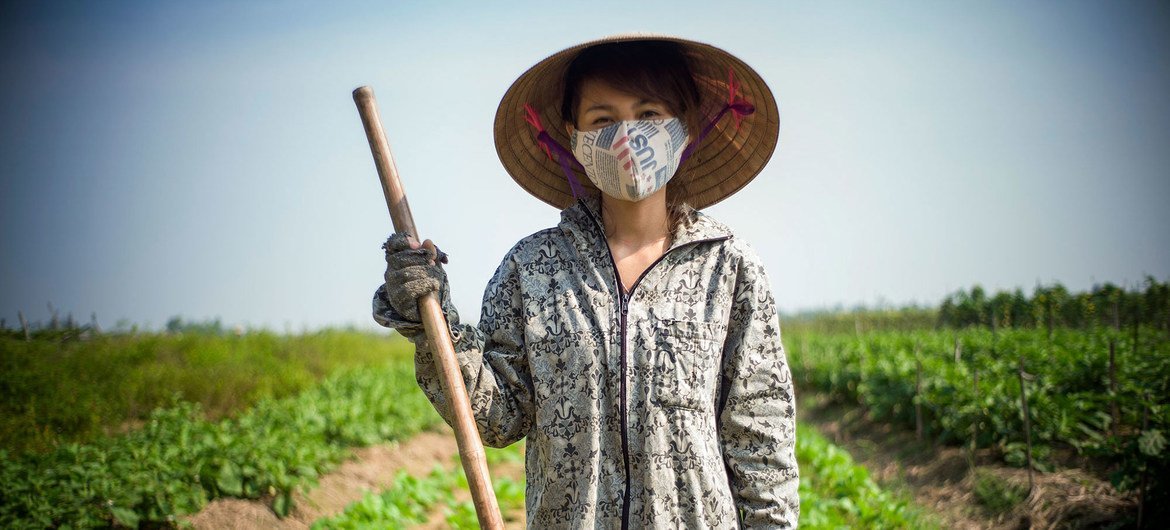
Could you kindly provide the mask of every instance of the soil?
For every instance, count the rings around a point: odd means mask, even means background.
[[[857,463],[864,465],[883,487],[907,492],[918,504],[935,513],[947,529],[1082,528],[1123,527],[1136,511],[1136,498],[1116,491],[1109,482],[1079,469],[1065,469],[1047,473],[1035,473],[1033,490],[1024,501],[1001,513],[994,513],[982,506],[974,491],[977,475],[1027,492],[1028,476],[1027,470],[1004,466],[998,456],[989,450],[979,450],[972,456],[964,448],[935,446],[927,441],[919,441],[914,432],[870,420],[861,409],[830,404],[824,396],[805,391],[801,396],[800,421],[814,427],[836,444],[849,451]]]
[[[282,519],[270,509],[271,500],[216,499],[187,520],[195,529],[306,529],[317,519],[341,513],[347,505],[360,499],[368,491],[378,491],[388,487],[399,470],[404,470],[411,475],[421,477],[427,474],[437,465],[454,469],[458,449],[453,432],[444,425],[436,430],[423,432],[403,442],[355,449],[352,453],[352,458],[321,478],[318,486],[305,493],[299,492],[294,495],[294,506],[290,514]],[[515,479],[522,479],[524,475],[523,465],[508,465],[492,467],[493,476],[508,476]],[[507,528],[524,528],[523,513],[504,515],[508,520]],[[441,507],[423,528],[444,528]],[[456,491],[457,500],[471,499],[468,491]]]

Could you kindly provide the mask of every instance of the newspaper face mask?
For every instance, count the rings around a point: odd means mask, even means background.
[[[683,149],[688,137],[684,124],[677,117],[659,120],[622,121],[594,131],[574,131],[571,138],[571,150],[590,180],[604,193],[612,197],[629,201],[639,201],[659,190],[673,177],[679,166]]]

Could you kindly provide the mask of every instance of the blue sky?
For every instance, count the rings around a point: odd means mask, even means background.
[[[492,144],[491,124],[499,99],[515,76],[546,55],[586,39],[629,31],[661,32],[713,43],[736,54],[763,75],[780,102],[781,141],[768,167],[740,193],[707,210],[756,247],[767,266],[777,302],[783,311],[865,303],[933,303],[962,286],[1031,289],[1039,280],[1087,290],[1094,282],[1138,283],[1145,274],[1170,278],[1170,53],[1170,8],[1157,3],[865,2],[730,2],[555,3],[214,2],[4,3],[0,18],[0,316],[12,324],[21,309],[34,320],[47,320],[47,302],[86,321],[93,312],[105,327],[123,319],[157,327],[172,315],[289,330],[351,324],[370,328],[369,299],[385,268],[379,245],[392,229],[351,95],[356,86],[372,85],[420,231],[452,255],[448,268],[456,305],[467,322],[476,320],[484,286],[506,251],[521,237],[558,222],[560,213],[524,193],[501,168]]]

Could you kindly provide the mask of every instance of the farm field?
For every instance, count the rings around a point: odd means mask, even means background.
[[[987,295],[978,289],[949,297],[932,319],[918,311],[878,314],[873,323],[864,315],[839,315],[789,324],[785,330],[785,344],[804,407],[812,407],[822,430],[837,431],[834,438],[843,441],[851,430],[872,445],[912,446],[938,460],[953,457],[957,462],[944,478],[959,485],[951,493],[973,497],[992,521],[1021,520],[1042,526],[1130,526],[1166,517],[1170,470],[1165,437],[1170,421],[1170,336],[1165,285],[1150,281],[1145,292],[1126,293],[1106,286],[1091,293],[1069,294],[1061,288],[1038,288],[1031,301],[1018,292]],[[911,462],[915,457],[879,449],[866,452]],[[875,441],[869,433],[883,430],[891,435]]]
[[[333,330],[290,336],[263,331],[237,334],[225,332],[220,325],[186,325],[176,319],[170,333],[96,333],[88,327],[63,327],[33,331],[28,338],[18,330],[0,330],[0,436],[0,448],[12,452],[43,451],[63,443],[80,442],[142,426],[153,411],[176,400],[200,404],[201,411],[213,420],[242,410],[265,398],[279,399],[296,394],[341,368],[371,366],[402,358],[412,346],[402,338]]]
[[[1050,339],[1044,330],[1003,330],[995,337],[989,329],[934,332],[872,332],[859,337],[850,335],[789,334],[792,364],[801,383],[843,401],[863,406],[874,420],[896,423],[922,432],[922,436],[946,444],[997,449],[1006,462],[1023,466],[1030,457],[1034,468],[1043,470],[1056,462],[1061,450],[1104,460],[1125,473],[1125,484],[1135,483],[1141,469],[1166,467],[1163,434],[1168,424],[1164,411],[1170,400],[1170,344],[1159,331],[1145,330],[1135,344],[1127,332],[1058,330]],[[1032,439],[1031,456],[1026,455],[1028,437]],[[1029,424],[1025,424],[1024,399],[1028,409]],[[1110,361],[1111,341],[1115,353]]]
[[[289,513],[294,492],[314,486],[319,477],[343,461],[349,448],[405,439],[439,421],[424,396],[417,392],[408,348],[371,336],[364,341],[382,341],[389,354],[379,362],[360,367],[342,367],[297,394],[278,399],[265,397],[235,414],[219,419],[207,419],[200,402],[179,400],[154,410],[139,426],[124,434],[98,437],[85,443],[65,442],[44,451],[3,451],[0,455],[0,481],[7,485],[0,493],[0,527],[43,527],[67,524],[78,527],[125,526],[172,524],[182,515],[196,512],[212,499],[224,497],[267,499],[273,511],[280,516]],[[20,400],[20,395],[5,395],[6,400]],[[289,344],[304,346],[305,342],[294,339]]]
[[[261,332],[225,332],[219,326],[185,325],[163,333],[102,333],[78,327],[0,332],[0,376],[4,429],[0,458],[0,528],[74,527],[473,528],[476,522],[452,435],[414,382],[412,345],[401,337],[335,329],[292,336]],[[1133,527],[1165,516],[1168,472],[1165,434],[1170,418],[1170,336],[1154,285],[1146,294],[1098,292],[1041,299],[961,294],[946,300],[939,310],[918,309],[794,318],[784,324],[783,338],[798,391],[798,459],[801,469],[802,528],[900,528]],[[488,452],[495,488],[510,528],[524,527],[523,443]],[[1092,310],[1092,299],[1108,295],[1114,300],[1113,325]]]
[[[23,410],[26,437],[42,433],[39,444],[23,444],[17,439],[0,451],[0,481],[9,486],[0,492],[0,527],[33,528],[65,525],[78,528],[245,525],[247,521],[296,522],[320,528],[352,528],[364,525],[473,528],[475,519],[456,458],[453,437],[414,383],[411,346],[400,338],[332,331],[302,336],[237,337],[147,334],[90,338],[43,336],[27,341],[15,336],[4,337],[2,356],[6,369],[5,404],[12,410]],[[173,367],[195,365],[212,373],[234,369],[237,356],[272,357],[292,373],[350,347],[373,349],[353,363],[335,363],[331,372],[280,398],[264,395],[208,417],[205,402],[216,403],[224,389],[210,383],[205,393],[190,391],[139,417],[127,412],[107,412],[100,420],[126,426],[112,433],[99,429],[69,430],[58,428],[59,414],[37,415],[34,404],[52,397],[46,392],[21,395],[12,392],[21,377],[44,381],[46,370],[71,379],[83,395],[97,396],[112,389],[83,389],[96,384],[87,373],[64,373],[59,364],[29,360],[34,356],[83,357],[85,340],[93,340],[111,363],[136,359],[125,372],[143,371],[156,362]],[[930,519],[904,495],[884,490],[845,452],[802,425],[798,447],[805,528],[833,528],[845,525],[931,526]],[[489,453],[498,495],[512,525],[522,526],[523,504],[522,444]],[[69,360],[92,371],[97,360]],[[273,345],[257,353],[256,342]],[[124,384],[117,387],[133,392],[135,385]]]

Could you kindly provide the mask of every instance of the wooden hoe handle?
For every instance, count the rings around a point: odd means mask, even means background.
[[[480,526],[484,529],[503,529],[503,522],[494,491],[491,485],[485,454],[472,412],[468,395],[456,357],[446,320],[436,293],[431,292],[419,299],[419,310],[430,346],[441,372],[444,391],[455,415],[455,431],[462,464],[468,480]],[[353,97],[358,108],[379,176],[395,231],[408,233],[421,242],[380,120],[373,91],[369,86],[362,86],[353,91]]]

